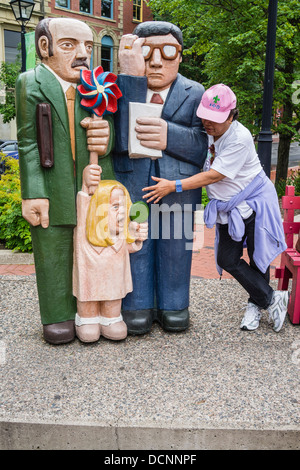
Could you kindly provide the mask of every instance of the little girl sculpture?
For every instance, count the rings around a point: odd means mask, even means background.
[[[134,226],[135,236],[130,235],[129,230],[131,201],[128,191],[121,183],[111,180],[100,181],[101,168],[98,164],[98,155],[90,152],[90,164],[83,171],[82,189],[77,193],[77,225],[74,232],[73,293],[77,300],[77,313],[75,319],[76,336],[83,342],[97,342],[101,335],[112,340],[121,340],[127,337],[127,327],[121,315],[121,307],[122,299],[133,290],[129,254],[141,249],[143,241],[147,238],[148,224],[144,223],[130,222]],[[107,112],[114,113],[117,109],[117,100],[123,95],[115,83],[117,77],[109,72],[103,72],[102,67],[98,67],[92,71],[81,70],[81,84],[76,87],[81,97],[81,106],[95,115],[101,117]]]
[[[133,290],[129,254],[141,249],[143,242],[147,237],[147,230],[141,232],[137,239],[131,235],[129,229],[130,219],[129,214],[131,202],[127,189],[120,182],[109,180],[100,181],[92,197],[89,193],[93,182],[100,173],[101,169],[98,165],[93,164],[86,167],[83,173],[83,181],[82,190],[77,193],[77,225],[74,234],[73,294],[77,299],[77,312],[75,320],[76,335],[82,342],[93,342],[99,339],[100,335],[112,340],[121,340],[127,337],[127,328],[121,314],[121,302],[128,292]]]

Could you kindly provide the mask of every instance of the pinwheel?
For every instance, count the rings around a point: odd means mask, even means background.
[[[117,111],[117,100],[123,95],[116,83],[117,76],[110,72],[104,72],[102,67],[100,66],[91,71],[87,70],[81,70],[81,84],[76,87],[82,99],[80,103],[82,107],[100,117],[107,111],[113,113]]]
[[[80,74],[81,82],[77,87],[78,92],[81,98],[80,105],[94,116],[102,117],[107,112],[113,113],[117,111],[117,100],[123,95],[116,83],[117,76],[110,72],[104,72],[102,67],[98,66],[93,70],[81,70]],[[98,163],[98,154],[95,152],[90,152],[90,163]]]

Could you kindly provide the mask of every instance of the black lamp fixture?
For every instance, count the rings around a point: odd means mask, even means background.
[[[10,5],[17,21],[21,23],[21,41],[22,63],[22,72],[26,71],[26,59],[25,36],[25,24],[30,20],[35,4],[34,0],[11,0]]]
[[[273,90],[274,82],[275,53],[276,43],[277,14],[278,0],[269,0],[268,15],[268,22],[267,37],[266,50],[265,69],[264,84],[263,101],[262,124],[258,139],[258,154],[262,165],[268,177],[270,177],[271,169],[272,141],[272,130],[271,132],[272,118]]]

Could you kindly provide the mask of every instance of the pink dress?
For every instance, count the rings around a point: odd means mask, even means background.
[[[133,289],[129,253],[137,251],[142,247],[135,243],[129,244],[123,239],[119,239],[114,245],[107,247],[100,247],[91,245],[87,239],[86,234],[86,219],[91,196],[81,191],[77,195],[77,225],[74,231],[73,284],[73,295],[80,301],[96,301],[115,300],[124,298]]]

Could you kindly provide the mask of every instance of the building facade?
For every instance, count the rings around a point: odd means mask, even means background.
[[[89,25],[93,32],[94,38],[93,67],[100,65],[107,71],[118,72],[118,50],[120,39],[123,34],[131,33],[137,24],[142,21],[146,21],[153,18],[145,0],[52,0],[47,2],[48,8],[47,16],[56,17],[66,16],[79,19],[84,21]]]
[[[138,23],[152,19],[152,15],[146,0],[35,0],[35,5],[30,22],[26,26],[26,32],[33,31],[40,20],[46,17],[69,17],[78,19],[87,23],[93,32],[94,40],[94,49],[92,59],[92,68],[101,65],[107,71],[118,73],[118,49],[121,36],[132,32]],[[20,53],[21,31],[20,25],[16,21],[8,0],[0,0],[0,62],[14,63]],[[14,123],[8,124],[3,124],[0,114],[0,139],[15,139],[16,132]],[[2,86],[2,95],[0,89],[0,98],[5,99]]]

